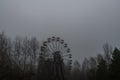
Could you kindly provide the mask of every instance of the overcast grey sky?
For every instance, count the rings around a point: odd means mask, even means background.
[[[45,39],[53,35],[62,37],[68,43],[71,48],[73,56],[73,59],[79,59],[79,61],[82,61],[84,57],[93,56],[94,56],[98,53],[102,52],[102,45],[107,42],[113,46],[116,46],[120,48],[120,0],[0,0],[0,31],[4,30],[6,34],[12,37],[15,37],[16,35],[25,36],[36,36],[40,41]]]

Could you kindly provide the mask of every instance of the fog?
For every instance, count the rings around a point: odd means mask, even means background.
[[[85,57],[94,56],[99,53],[103,52],[102,48],[103,44],[107,42],[108,43],[114,47],[116,46],[120,48],[120,2],[119,0],[0,0],[0,31],[5,31],[5,33],[9,36],[14,38],[16,36],[26,36],[30,37],[31,36],[35,36],[41,41],[42,41],[49,37],[54,36],[58,36],[64,39],[69,45],[71,49],[73,55],[73,59],[76,60],[82,61]]]

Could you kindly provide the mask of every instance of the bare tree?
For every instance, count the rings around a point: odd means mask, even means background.
[[[96,75],[97,65],[96,59],[94,57],[90,57],[89,62],[89,67],[88,76],[89,80],[95,80],[96,79]]]
[[[15,61],[14,64],[17,65],[22,69],[22,56],[23,58],[22,53],[22,38],[21,37],[17,37],[16,37],[14,42],[13,40],[13,53],[12,53],[14,61]]]
[[[32,71],[36,70],[38,63],[37,64],[38,60],[38,57],[40,52],[39,47],[39,41],[34,37],[32,37],[30,41],[30,51],[31,49],[30,57],[31,71]]]
[[[30,51],[31,53],[30,46],[29,47],[30,40],[26,37],[25,37],[22,42],[22,66],[23,72],[26,72],[24,73],[28,72],[30,67],[29,68],[30,64]]]
[[[85,58],[82,64],[82,70],[83,76],[83,80],[88,80],[88,74],[87,74],[89,70],[89,60],[86,58]]]
[[[103,55],[99,54],[98,54],[96,58],[97,62],[97,65],[100,63],[103,58]]]
[[[75,60],[72,72],[72,80],[78,80],[82,79],[81,71],[80,64],[77,60],[76,62]]]
[[[4,33],[3,31],[1,34],[0,32],[0,79],[6,79],[10,77],[11,73],[12,69],[11,71],[11,66],[12,66],[10,54],[11,50],[11,46],[10,48],[11,44],[9,43],[11,43],[9,38],[7,38],[7,37]]]
[[[111,62],[112,53],[113,51],[111,46],[107,43],[103,45],[104,55],[104,57],[106,61],[106,62],[108,66]]]

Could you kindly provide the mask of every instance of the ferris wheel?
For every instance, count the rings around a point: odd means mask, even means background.
[[[69,48],[67,43],[65,43],[63,39],[60,39],[60,37],[54,37],[54,36],[50,38],[47,38],[47,40],[43,42],[42,46],[41,47],[41,52],[40,56],[45,58],[45,60],[49,60],[47,59],[53,60],[57,63],[60,64],[58,63],[62,61],[64,64],[65,65],[66,65],[68,70],[71,70],[72,59],[71,61],[72,56],[70,52],[70,48]]]

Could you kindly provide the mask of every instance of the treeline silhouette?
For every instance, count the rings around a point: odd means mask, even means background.
[[[50,67],[53,65],[49,65],[50,61],[46,61],[47,65],[46,63],[45,66],[42,66],[40,62],[40,55],[39,57],[40,51],[40,43],[37,39],[36,37],[29,38],[25,37],[17,37],[14,39],[13,40],[8,37],[3,33],[5,32],[1,32],[0,35],[0,80],[120,80],[120,50],[117,48],[112,48],[108,43],[104,44],[103,49],[104,53],[103,54],[99,54],[95,57],[85,58],[83,62],[81,64],[77,61],[74,62],[71,71],[67,71],[62,74],[66,77],[64,79],[62,78],[53,78],[56,77],[60,77],[58,76],[54,76],[54,72],[53,74]],[[44,72],[40,72],[42,71],[40,69],[44,70]],[[64,69],[66,69],[65,67]]]

